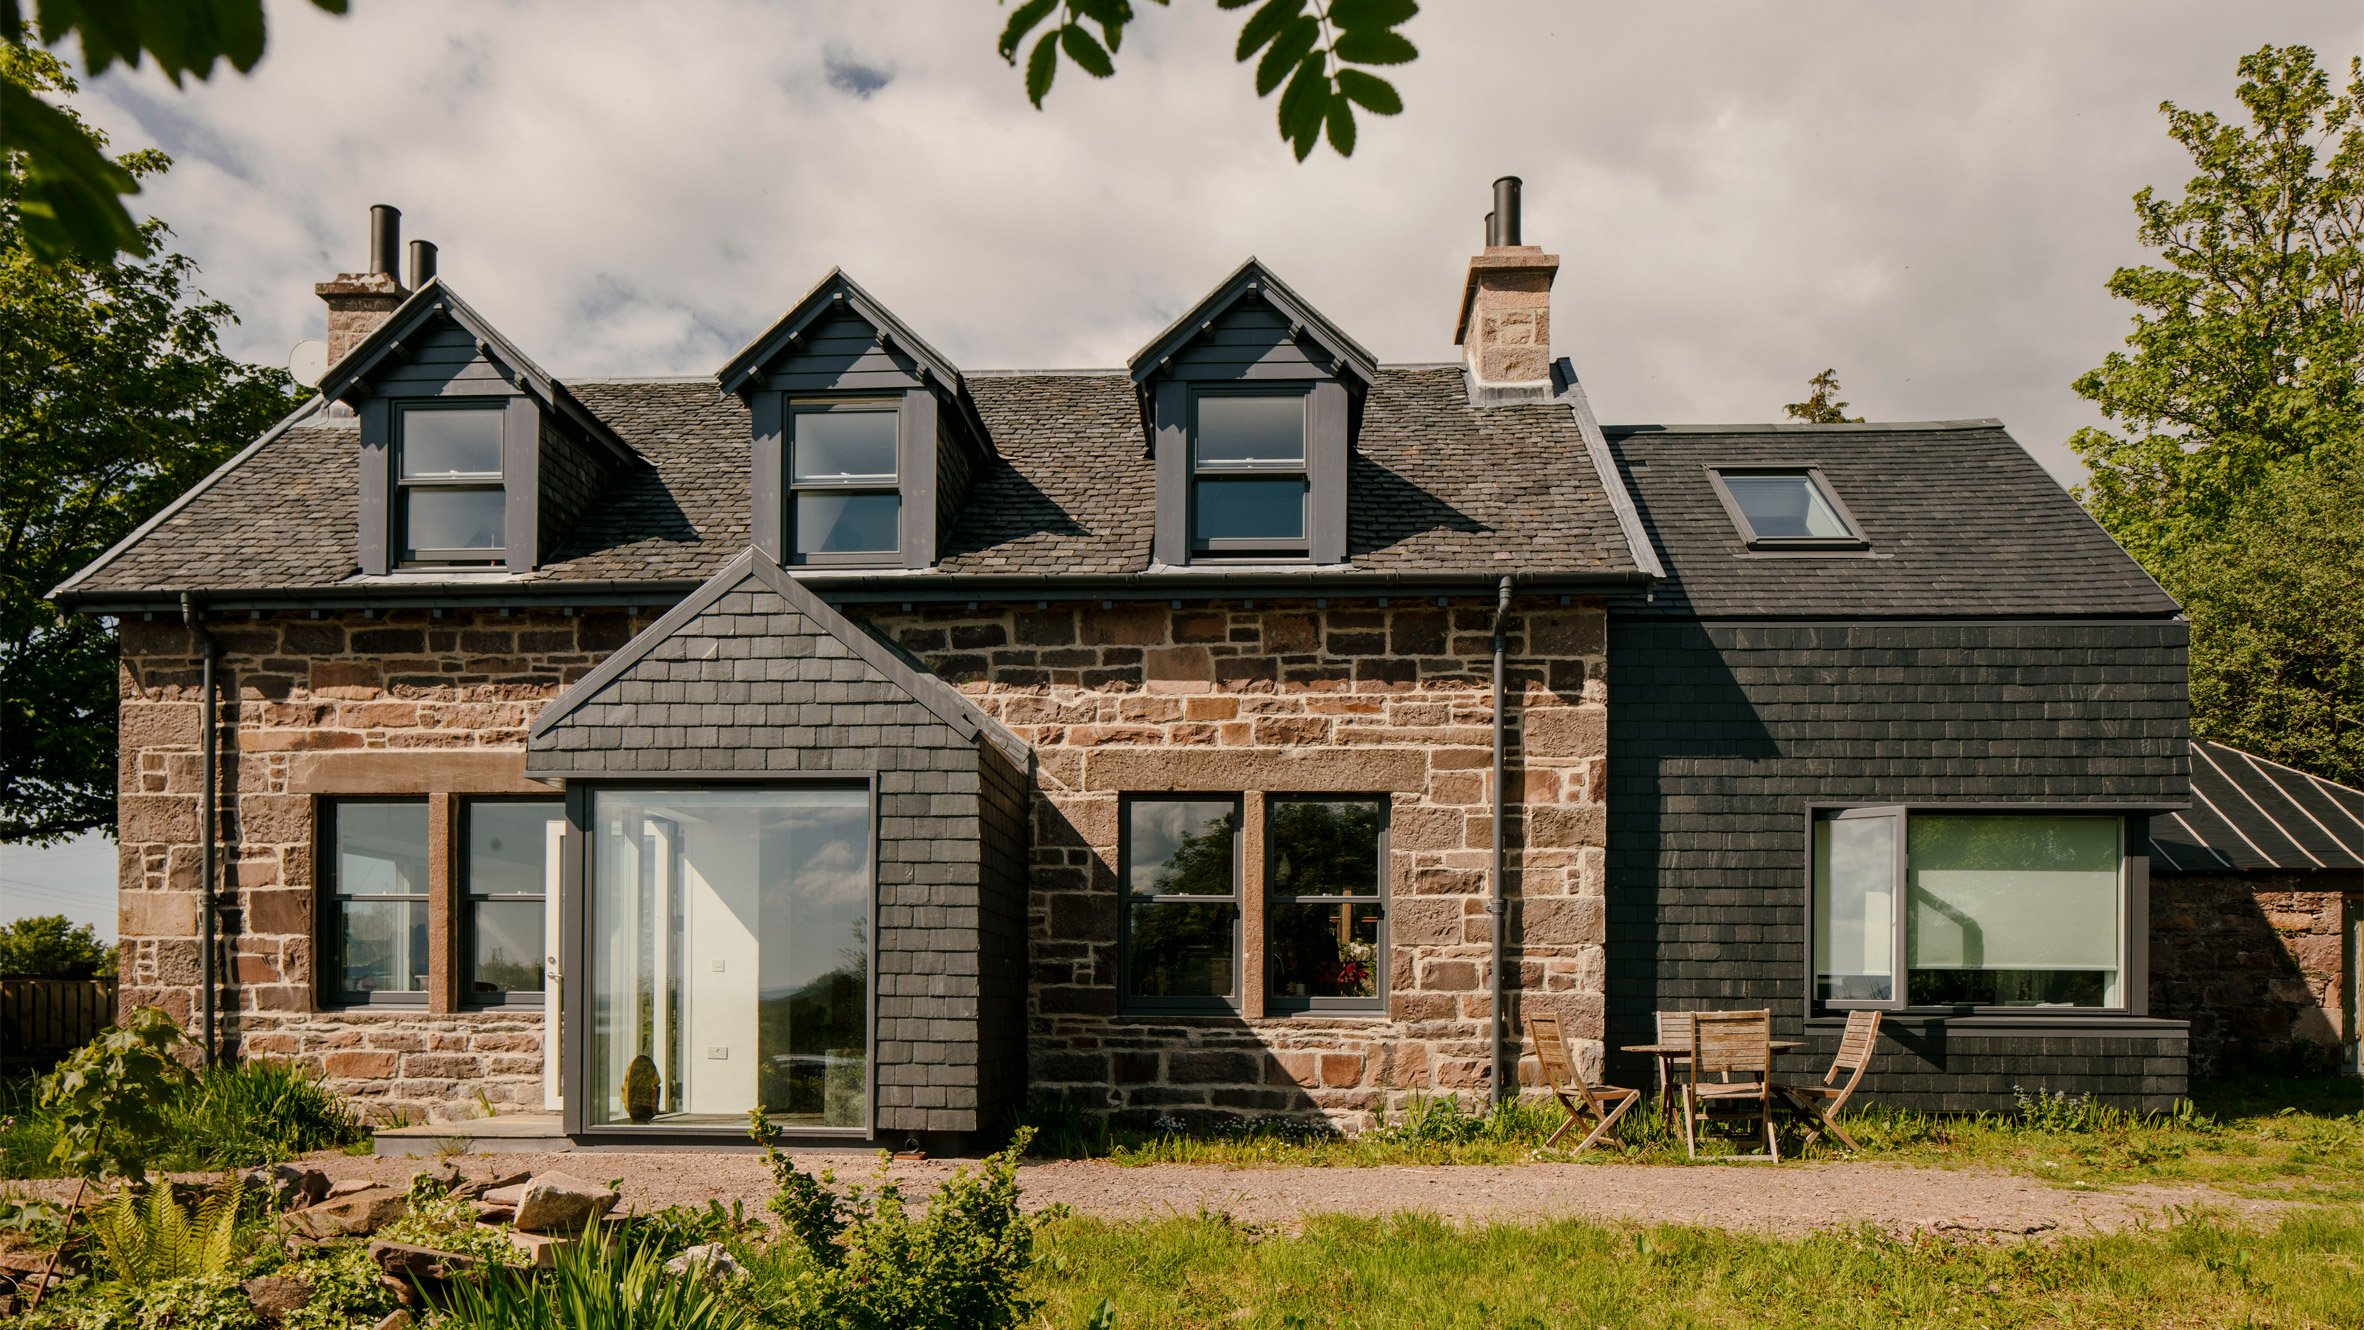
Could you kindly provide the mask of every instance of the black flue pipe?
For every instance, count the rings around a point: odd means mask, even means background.
[[[1490,216],[1489,244],[1497,246],[1516,246],[1522,244],[1521,207],[1521,180],[1513,175],[1497,178],[1493,185],[1494,208]]]
[[[437,274],[437,246],[425,240],[414,239],[409,244],[410,274],[410,288],[415,291],[421,288]]]
[[[400,250],[400,210],[392,205],[373,204],[370,211],[370,272],[394,278],[399,278]]]

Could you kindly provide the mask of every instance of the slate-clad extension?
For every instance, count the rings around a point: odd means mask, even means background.
[[[1526,1013],[1555,1015],[1585,1076],[1627,1077],[1611,1047],[1648,1038],[1656,1010],[1767,1007],[1825,1057],[1850,1004],[1890,1004],[1865,1099],[1953,1108],[2005,1107],[2023,1085],[2160,1108],[2185,1091],[2188,1018],[2227,995],[2159,965],[2225,967],[2224,884],[2150,905],[2148,885],[2243,837],[2281,872],[2332,842],[2291,822],[2351,807],[2342,795],[2246,764],[2281,800],[2210,815],[2211,774],[2240,755],[2190,744],[2179,610],[1997,424],[1602,428],[1548,333],[1557,257],[1519,242],[1516,181],[1502,181],[1490,241],[1454,292],[1459,363],[1383,365],[1262,263],[1246,262],[1119,369],[965,371],[864,287],[834,269],[712,376],[559,380],[441,282],[377,269],[322,284],[342,359],[311,402],[55,591],[60,604],[122,622],[122,995],[203,1024],[205,919],[218,926],[217,1048],[301,1060],[382,1116],[549,1109],[581,1140],[726,1140],[752,1105],[819,1139],[974,1146],[1044,1101],[1138,1121],[1276,1114],[1363,1128],[1427,1095],[1514,1093],[1494,1067]],[[1815,840],[1980,811],[2063,822],[2004,826],[1996,852],[1951,865],[1969,886],[2081,915],[2056,956],[2016,917],[1964,912],[1959,957],[1879,960],[1874,901],[1905,901],[1905,856],[1850,860],[1846,963],[1810,915]],[[2294,996],[2281,950],[2249,967],[2284,1034],[2351,1020],[2317,955],[2345,917],[2335,881],[2237,895],[2309,956]],[[1739,529],[1725,467],[1812,511],[1819,534]],[[477,504],[466,530],[414,519]]]

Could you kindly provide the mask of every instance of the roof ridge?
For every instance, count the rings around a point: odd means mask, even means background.
[[[1652,434],[1867,433],[1909,431],[1954,431],[2000,429],[2007,428],[1999,417],[1942,420],[1830,423],[1778,422],[1715,424],[1615,424],[1602,426],[1604,433],[1614,435]]]

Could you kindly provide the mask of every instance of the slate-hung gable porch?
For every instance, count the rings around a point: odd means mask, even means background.
[[[59,592],[83,609],[123,616],[127,1001],[161,1001],[228,1047],[305,1059],[392,1111],[452,1116],[474,1099],[560,1111],[578,1139],[729,1139],[754,1107],[813,1139],[976,1141],[1043,1096],[1118,1115],[1287,1113],[1361,1126],[1417,1093],[1487,1093],[1529,1076],[1516,1021],[1553,1013],[1589,1068],[1655,1007],[1770,1006],[1818,1040],[1849,1002],[1893,1003],[1891,1088],[1948,1107],[2007,1099],[1997,1067],[2029,1065],[2056,1087],[2142,1099],[2181,1079],[2176,1024],[2146,1017],[2132,818],[2179,800],[2181,643],[2172,607],[1998,428],[1902,429],[1903,449],[1856,458],[1872,434],[1713,430],[1673,469],[1596,423],[1571,367],[1548,356],[1551,255],[1507,244],[1474,259],[1456,320],[1462,365],[1383,366],[1261,264],[1247,263],[1119,370],[966,374],[847,276],[832,274],[712,378],[563,382],[540,370],[439,279],[368,311],[337,302],[404,289],[387,273],[324,286],[345,336],[327,404],[301,411]],[[1904,901],[1938,869],[1838,873],[1834,836],[1880,825],[1907,848],[1983,803],[2018,800],[2047,823],[1982,824],[2011,853],[1945,869],[1999,900],[2070,883],[2086,927],[2054,954],[1927,987],[1939,964]],[[1964,483],[2008,493],[1970,586],[2046,585],[2041,607],[1947,592],[1923,521],[1931,494]],[[1975,919],[1991,949],[2025,941],[2024,914]],[[1743,618],[1712,598],[1735,578],[1762,593]],[[2057,735],[1984,719],[2031,706]]]

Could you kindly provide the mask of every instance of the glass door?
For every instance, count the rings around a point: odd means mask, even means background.
[[[790,1130],[864,1131],[869,1119],[869,931],[874,893],[868,792],[857,786],[738,789],[600,789],[593,792],[586,1000],[590,1035],[584,1115],[590,1125],[743,1128],[749,1110],[758,1107]]]

